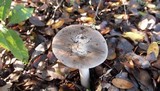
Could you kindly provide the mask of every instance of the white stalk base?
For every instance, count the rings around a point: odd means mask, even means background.
[[[89,69],[79,69],[80,77],[81,82],[82,86],[86,87],[84,88],[89,88],[90,86],[90,76]]]

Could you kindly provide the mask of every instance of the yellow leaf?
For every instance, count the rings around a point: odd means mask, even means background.
[[[71,7],[66,7],[65,10],[70,13],[74,11],[72,10],[75,8]]]
[[[128,38],[132,40],[133,41],[143,41],[145,36],[146,35],[136,32],[125,32],[122,36],[126,38]]]
[[[157,43],[158,42],[152,42],[149,46],[147,52],[147,54],[151,54],[149,53],[154,52],[156,57],[158,57],[159,53],[159,47]]]
[[[48,20],[48,21],[46,25],[50,26],[51,25],[55,22],[53,21],[55,20],[52,19]]]
[[[82,22],[89,23],[95,23],[95,19],[91,17],[82,17],[80,18]]]
[[[52,29],[56,29],[62,27],[62,26],[64,23],[64,19],[61,19],[52,25]]]

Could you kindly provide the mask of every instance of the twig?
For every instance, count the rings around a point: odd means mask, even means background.
[[[102,2],[102,0],[99,0],[98,6],[97,6],[95,14],[94,19],[95,20],[98,14],[98,11],[100,6]]]
[[[122,0],[124,11],[126,16],[127,14],[127,10],[125,5],[125,1],[124,3],[125,0]],[[129,25],[129,22],[127,18],[126,23],[127,21],[127,25]]]
[[[59,4],[55,7],[53,17],[52,15],[52,20],[54,18],[57,10],[61,5],[63,1],[64,0],[61,0],[60,3],[56,3]]]

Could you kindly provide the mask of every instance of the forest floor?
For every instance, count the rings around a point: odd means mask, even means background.
[[[27,7],[34,8],[34,12],[29,19],[18,24],[15,24],[10,27],[18,33],[24,42],[27,48],[29,53],[29,58],[27,66],[22,62],[16,59],[11,52],[0,48],[0,91],[68,91],[85,91],[89,90],[94,91],[160,91],[160,57],[159,53],[160,41],[160,0],[92,0],[12,0],[12,4],[21,4]],[[66,66],[57,59],[52,52],[51,46],[53,37],[63,28],[70,25],[74,25],[75,24],[79,24],[89,26],[100,32],[107,42],[109,51],[107,59],[100,65],[94,68],[90,68],[90,89],[87,89],[82,86],[80,82],[80,78],[78,69],[74,69]]]

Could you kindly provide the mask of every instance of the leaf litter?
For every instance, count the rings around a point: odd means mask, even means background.
[[[12,3],[25,5],[27,7],[34,7],[34,12],[31,18],[21,23],[10,26],[18,32],[25,44],[29,52],[29,62],[27,65],[22,63],[20,60],[15,59],[13,55],[8,51],[0,47],[0,91],[7,91],[8,89],[11,91],[79,91],[86,91],[87,89],[83,87],[80,83],[80,78],[78,74],[78,70],[67,67],[61,63],[57,59],[52,52],[51,47],[51,43],[52,39],[58,31],[66,26],[74,24],[80,24],[89,26],[97,30],[103,35],[107,42],[109,49],[109,53],[108,57],[105,62],[98,66],[90,70],[91,76],[91,91],[158,91],[160,90],[159,84],[160,82],[159,68],[160,62],[159,49],[160,33],[159,14],[160,10],[159,5],[160,1],[150,0],[84,0],[17,0],[13,0]]]

